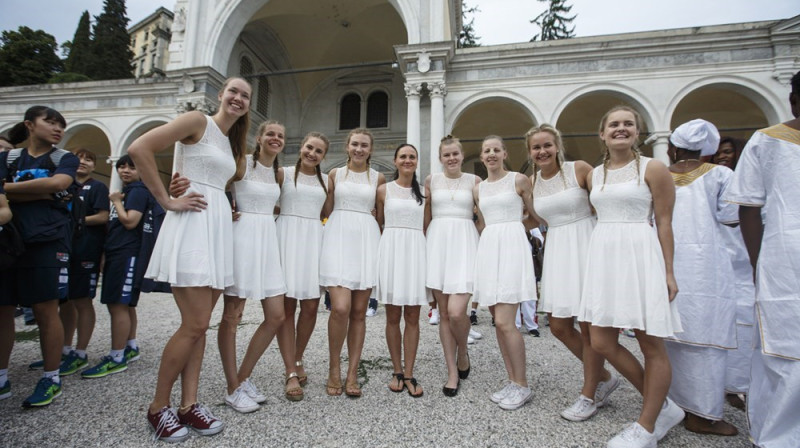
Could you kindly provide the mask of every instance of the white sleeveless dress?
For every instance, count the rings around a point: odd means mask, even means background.
[[[575,173],[574,162],[564,162],[562,166],[562,172],[549,179],[537,178],[533,188],[534,208],[537,214],[547,222],[548,229],[544,254],[539,310],[560,318],[571,318],[579,315],[580,302],[588,248],[596,220],[592,214],[588,198],[588,192],[579,186]]]
[[[295,184],[295,167],[285,167],[284,172],[284,181],[281,189],[280,204],[280,215],[277,220],[277,227],[281,258],[287,290],[286,296],[299,300],[320,298],[322,293],[320,285],[319,268],[323,230],[321,219],[321,211],[327,195],[316,175],[310,176],[298,172]],[[327,189],[328,176],[322,173],[323,181]]]
[[[475,257],[479,238],[473,219],[474,200],[472,191],[476,182],[476,175],[463,173],[459,179],[449,179],[442,173],[436,173],[431,176],[430,185],[432,219],[427,230],[427,262],[426,285],[429,289],[439,290],[446,294],[472,294],[474,287]]]
[[[377,222],[371,211],[375,208],[375,199],[379,173],[373,169],[360,173],[352,172],[345,167],[337,169],[335,179],[334,202],[333,210],[323,230],[322,254],[320,264],[320,285],[325,286],[339,286],[354,290],[364,290],[373,288],[377,281],[376,266],[380,232]]]
[[[515,182],[516,172],[510,172],[503,178],[494,182],[483,181],[479,185],[479,206],[486,226],[481,234],[476,254],[474,294],[480,305],[487,306],[503,303],[514,304],[537,299],[535,278],[531,248],[526,236],[526,232],[522,223],[523,201],[516,191]]]
[[[376,290],[376,296],[381,303],[398,306],[419,306],[428,303],[425,286],[426,242],[423,232],[424,210],[424,202],[419,204],[413,194],[412,189],[399,186],[396,182],[386,183],[386,195],[384,203],[384,215],[385,221],[383,233],[380,240],[378,254],[378,280]]]
[[[234,284],[225,289],[225,294],[242,298],[255,299],[262,299],[286,293],[286,288],[280,258],[274,213],[275,205],[280,195],[280,188],[276,181],[273,167],[267,167],[258,162],[253,166],[252,156],[247,155],[247,169],[243,179],[233,184],[233,194],[240,217],[233,225],[234,265]]]
[[[229,141],[209,115],[204,135],[197,144],[187,145],[177,142],[174,150],[175,170],[190,180],[189,192],[201,193],[208,205],[206,209],[201,211],[167,212],[153,251],[146,274],[147,278],[169,283],[174,287],[198,287],[207,286],[220,291],[233,283],[233,254],[231,208],[224,190],[228,181],[235,175],[236,166]]]
[[[608,170],[608,177],[604,185],[603,167],[594,169],[590,199],[597,212],[598,222],[593,232],[589,247],[579,320],[591,322],[595,326],[645,330],[648,335],[666,338],[682,330],[679,315],[674,301],[669,303],[664,260],[656,230],[651,224],[653,212],[652,194],[644,178],[649,158],[641,157],[638,176],[635,159],[620,169]]]

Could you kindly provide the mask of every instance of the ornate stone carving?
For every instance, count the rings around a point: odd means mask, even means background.
[[[418,98],[421,94],[422,88],[422,84],[406,83],[405,82],[404,87],[406,93],[406,97],[417,96]]]
[[[437,82],[428,83],[428,88],[430,92],[430,97],[439,96],[446,96],[447,92],[446,87],[446,83],[442,81]]]
[[[430,70],[431,66],[431,60],[430,55],[431,54],[424,50],[417,54],[417,68],[420,73],[426,73]]]

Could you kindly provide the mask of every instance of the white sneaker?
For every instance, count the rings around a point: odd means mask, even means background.
[[[241,383],[240,386],[250,399],[259,404],[266,402],[267,398],[261,392],[248,378]]]
[[[593,401],[581,394],[577,401],[573,405],[561,412],[561,417],[568,420],[576,422],[585,421],[597,413],[597,407]]]
[[[468,335],[467,341],[468,345],[471,345],[476,343],[477,342],[473,337],[469,336]]]
[[[499,407],[505,410],[514,410],[520,408],[532,399],[533,395],[531,389],[527,387],[523,387],[519,385],[513,384],[512,388],[503,400],[498,403]]]
[[[429,319],[429,324],[434,325],[438,325],[440,320],[440,317],[438,309],[432,309],[431,311],[431,315]]]
[[[367,317],[372,317],[376,315],[377,314],[377,310],[376,308],[368,307],[366,314]]]
[[[594,397],[594,401],[598,409],[607,405],[610,401],[610,394],[618,388],[620,381],[618,377],[612,374],[610,379],[607,381],[603,381],[599,382],[596,388]]]
[[[248,413],[253,412],[259,409],[260,405],[250,398],[244,390],[242,385],[231,394],[225,396],[225,403],[235,410],[241,413]]]
[[[654,433],[658,440],[661,440],[671,428],[681,422],[685,416],[685,412],[675,402],[668,398],[667,397],[654,425]]]
[[[482,334],[479,332],[472,329],[470,329],[469,332],[469,337],[471,337],[476,340],[482,339]]]
[[[510,391],[514,387],[514,383],[509,383],[504,386],[501,390],[494,393],[490,396],[490,400],[495,403],[498,404],[507,396]]]
[[[649,432],[636,422],[634,422],[610,440],[607,444],[607,448],[657,448],[657,439],[655,434]]]

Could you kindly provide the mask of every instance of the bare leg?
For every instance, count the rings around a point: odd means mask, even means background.
[[[130,328],[128,336],[128,340],[136,339],[137,330],[138,326],[138,317],[136,307],[129,307]]]
[[[0,306],[0,369],[8,369],[11,354],[15,340],[15,333],[14,316],[15,306]]]
[[[179,411],[182,414],[188,411],[192,405],[198,402],[198,393],[200,374],[202,366],[206,344],[206,332],[203,332],[202,336],[196,341],[191,349],[191,354],[184,368],[181,372],[181,405]],[[222,291],[220,290],[212,290],[211,310],[213,310]],[[207,321],[210,322],[210,313]]]
[[[386,321],[385,334],[388,348],[393,368],[393,373],[403,373],[402,350],[402,335],[400,327],[400,323],[403,307],[385,304],[386,316]],[[390,388],[397,389],[403,385],[398,385],[395,377],[391,378]]]
[[[611,377],[611,373],[604,368],[605,358],[597,352],[591,347],[590,326],[589,322],[580,322],[580,326],[581,330],[580,335],[583,347],[583,360],[584,382],[581,394],[589,398],[594,400],[594,394],[600,381],[608,381]]]
[[[527,387],[526,369],[525,360],[525,346],[521,333],[516,329],[515,322],[516,313],[518,309],[518,304],[511,304],[499,303],[495,305],[495,315],[496,333],[499,342],[502,338],[505,349],[504,357],[510,380],[524,387]]]
[[[352,291],[352,305],[350,310],[349,325],[347,336],[348,355],[349,359],[346,380],[346,384],[350,384],[357,383],[358,377],[357,372],[360,361],[363,348],[366,330],[366,320],[365,313],[368,306],[371,289]]]
[[[553,317],[550,313],[548,317],[550,324],[550,329],[552,334],[567,347],[572,354],[582,361],[583,359],[583,343],[580,332],[574,327],[574,320],[572,317],[566,318]]]
[[[295,355],[296,361],[302,361],[304,353],[315,327],[320,299],[308,299],[300,301],[300,311],[296,326],[296,338]],[[305,375],[305,371],[303,367],[299,367],[299,374]]]
[[[467,340],[470,328],[470,323],[466,311],[469,295],[465,294],[450,294],[448,302],[447,313],[450,319],[450,326],[451,332],[456,342],[457,350],[457,368],[464,370],[470,367],[467,345]]]
[[[130,308],[128,304],[109,304],[107,305],[111,320],[111,350],[124,350],[127,342],[131,327],[131,324],[129,310]]]
[[[253,335],[241,364],[239,368],[238,377],[240,383],[250,377],[255,366],[271,342],[278,330],[285,320],[283,294],[265,299],[261,301],[264,314],[264,320],[259,326]]]
[[[639,424],[652,433],[657,418],[668,393],[671,382],[671,367],[664,343],[662,338],[647,335],[644,331],[635,330],[636,337],[639,342],[645,362],[644,373],[644,385],[642,410],[638,420]]]
[[[403,316],[405,324],[403,339],[403,349],[405,365],[404,375],[407,379],[413,377],[413,375],[419,340],[420,331],[419,326],[419,319],[421,306],[405,306],[403,309]],[[421,392],[421,387],[417,386],[417,393]]]
[[[433,294],[438,303],[439,308],[444,311],[440,313],[439,335],[441,342],[448,374],[448,378],[445,387],[452,389],[456,388],[459,379],[457,369],[457,341],[454,336],[452,326],[450,321],[449,302],[449,295],[445,295],[441,291],[433,290]]]
[[[44,371],[51,371],[58,370],[61,362],[61,355],[64,339],[64,335],[62,323],[59,314],[59,301],[56,299],[36,304],[35,303],[32,307],[40,333],[40,345],[44,362]]]
[[[224,374],[226,379],[227,394],[230,395],[239,387],[239,381],[237,375],[237,369],[236,336],[238,326],[241,320],[246,301],[237,297],[225,295],[223,299],[223,311],[217,334],[218,347]]]
[[[75,306],[71,299],[59,304],[59,313],[64,331],[64,345],[71,345],[74,338],[77,325],[78,314]]]
[[[81,350],[86,350],[90,341],[95,327],[96,319],[96,315],[92,299],[88,298],[81,298],[83,299],[71,300],[77,311],[77,338],[76,349]],[[71,342],[71,337],[64,342]]]
[[[285,376],[287,377],[292,373],[296,372],[295,364],[295,313],[298,300],[284,296],[283,304],[284,308],[284,314],[285,318],[276,335],[279,349],[285,368]]]
[[[331,302],[331,310],[328,323],[329,355],[329,369],[328,384],[333,385],[341,385],[341,354],[344,342],[348,333],[349,321],[352,306],[351,293],[349,289],[337,286],[328,288]]]

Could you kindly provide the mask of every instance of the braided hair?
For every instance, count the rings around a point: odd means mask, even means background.
[[[371,156],[374,145],[374,136],[368,129],[364,128],[355,128],[349,132],[345,142],[345,150],[347,153],[346,172],[345,177],[349,174],[350,168],[350,155],[348,149],[352,136],[359,134],[368,136],[370,141],[370,153],[366,160],[367,166],[367,178],[369,182],[370,162]]]
[[[277,120],[268,119],[262,123],[258,128],[256,136],[260,137],[264,133],[267,127],[271,125],[275,125],[279,126],[284,129],[285,134],[285,126]],[[252,155],[254,169],[257,165],[258,159],[260,155],[261,149],[261,145],[257,138],[254,151]],[[274,161],[272,166],[276,180],[278,177],[279,165],[279,161],[277,156]]]
[[[634,109],[628,106],[620,105],[612,108],[602,117],[599,128],[598,135],[603,133],[609,117],[613,113],[619,111],[625,111],[633,114],[637,130],[639,132],[642,128],[642,119],[640,114]],[[610,150],[601,138],[603,161],[603,185],[601,188],[601,192],[604,188],[606,182],[608,167],[610,160]],[[637,142],[634,143],[631,149],[636,161],[636,165],[638,184],[641,180],[640,165],[640,160],[641,154]]]
[[[563,171],[563,165],[565,161],[564,146],[561,134],[554,126],[544,123],[537,127],[534,127],[527,131],[524,136],[529,155],[530,155],[530,139],[536,134],[544,132],[551,134],[553,136],[557,149],[556,162],[559,174],[566,189],[566,177]],[[533,165],[533,186],[535,186],[538,176],[539,171],[536,166],[534,161],[531,158],[531,162]]]
[[[313,131],[307,134],[304,138],[301,144],[301,148],[306,144],[308,140],[312,138],[316,138],[322,141],[325,145],[325,153],[327,153],[330,144],[329,140],[325,134],[319,132]],[[327,195],[327,187],[322,177],[321,169],[318,163],[315,168],[316,174],[319,181],[322,187]],[[298,157],[298,160],[295,167],[294,180],[295,188],[297,184],[297,180],[300,169],[302,162],[302,157]]]

